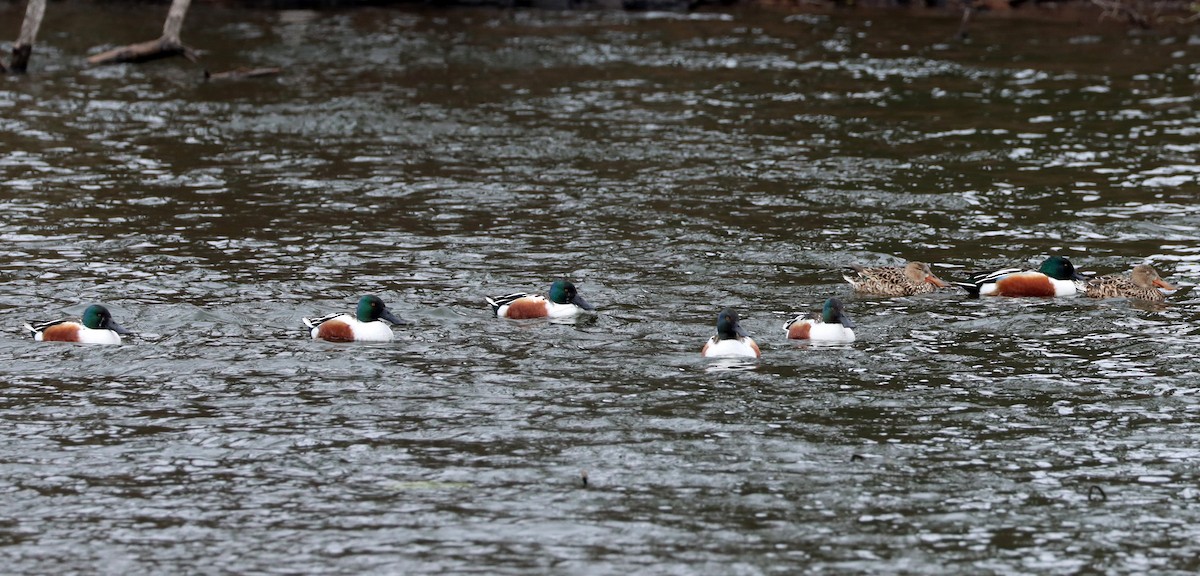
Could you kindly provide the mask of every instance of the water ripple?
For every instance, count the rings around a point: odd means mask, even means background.
[[[1157,44],[1146,36],[1030,22],[978,21],[979,35],[1011,41],[950,43],[944,20],[904,18],[902,27],[861,15],[788,15],[763,11],[677,13],[361,9],[350,11],[198,11],[188,37],[213,71],[251,64],[283,66],[283,75],[261,81],[200,83],[198,69],[180,62],[78,70],[78,55],[110,39],[59,28],[37,52],[35,73],[0,87],[0,107],[22,112],[0,121],[0,163],[1,310],[9,329],[0,339],[5,483],[0,529],[14,572],[103,571],[463,572],[485,564],[491,572],[876,572],[1169,571],[1193,565],[1197,398],[1197,216],[1189,191],[1196,178],[1191,46]],[[948,280],[989,268],[1035,265],[1057,251],[1092,273],[1121,273],[1149,261],[1182,289],[1161,306],[1126,301],[969,299],[956,290],[895,300],[851,294],[839,275],[843,265],[928,261]],[[390,344],[354,346],[310,341],[300,318],[350,308],[363,293],[378,294],[407,321]],[[491,317],[484,295],[543,290],[559,276],[571,277],[600,314],[574,323],[508,323]],[[38,344],[21,332],[22,321],[78,316],[89,302],[103,302],[134,335],[115,348]],[[830,346],[785,342],[782,322],[838,295],[859,325],[857,342]],[[761,361],[713,362],[698,356],[723,306],[736,307],[764,352]],[[57,25],[117,30],[161,16],[96,5],[59,6]]]

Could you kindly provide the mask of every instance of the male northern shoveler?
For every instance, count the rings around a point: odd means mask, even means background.
[[[856,292],[885,296],[906,296],[933,292],[938,288],[951,286],[933,274],[928,264],[914,261],[908,263],[903,267],[865,267],[854,265],[847,267],[852,273],[843,273],[843,278],[852,285]]]
[[[485,298],[488,304],[492,306],[495,316],[500,318],[517,319],[548,318],[570,318],[584,311],[591,311],[595,308],[581,297],[573,283],[564,279],[559,279],[554,282],[550,288],[548,297],[523,293],[515,293],[495,298]]]
[[[394,340],[392,329],[383,320],[398,325],[404,325],[404,321],[394,316],[379,297],[372,295],[361,296],[354,316],[342,313],[335,313],[316,318],[302,318],[303,323],[311,330],[311,338],[337,342],[366,341],[381,342]]]
[[[731,309],[725,308],[717,315],[717,333],[706,342],[701,351],[702,357],[761,357],[760,349],[753,339],[741,328],[738,314]]]
[[[839,341],[846,342],[855,341],[854,324],[844,311],[843,305],[839,299],[831,298],[826,301],[820,314],[803,314],[789,321],[784,325],[784,329],[789,339],[805,339],[817,341]]]
[[[1090,280],[1085,287],[1085,296],[1092,298],[1130,298],[1154,301],[1165,301],[1165,295],[1161,290],[1173,291],[1177,288],[1163,280],[1155,268],[1145,263],[1134,267],[1129,278],[1119,275],[1109,275]]]
[[[102,305],[91,305],[84,312],[80,322],[69,320],[50,321],[24,325],[25,329],[30,331],[36,341],[55,341],[76,342],[90,344],[121,344],[121,335],[130,335],[128,331],[113,320],[109,311]]]
[[[1078,273],[1068,259],[1062,256],[1052,256],[1044,261],[1037,271],[1023,271],[1017,268],[1011,268],[989,273],[975,274],[968,282],[953,282],[961,286],[974,296],[1046,297],[1075,295],[1083,289],[1076,281],[1086,281],[1088,278]]]

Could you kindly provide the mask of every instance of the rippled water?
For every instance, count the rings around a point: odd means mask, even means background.
[[[953,42],[956,20],[882,14],[800,15],[754,11],[695,14],[457,10],[253,11],[194,5],[184,34],[210,70],[280,65],[278,78],[203,83],[200,68],[177,59],[133,67],[83,68],[88,51],[157,34],[159,7],[52,3],[29,76],[0,78],[0,272],[1,352],[10,359],[0,370],[0,547],[10,572],[462,573],[1132,572],[1200,569],[1197,305],[1200,145],[1200,37],[1193,31],[1130,32],[1118,26],[979,20],[968,43]],[[947,279],[994,267],[1033,264],[1060,252],[1088,271],[1113,274],[1148,260],[1184,289],[1159,308],[1122,301],[969,300],[955,291],[898,300],[853,296],[839,277],[839,266],[927,260]],[[362,293],[377,293],[410,324],[388,345],[340,345],[308,341],[299,318],[349,308]],[[484,295],[543,290],[558,276],[572,277],[600,315],[571,324],[513,323],[491,319]],[[139,335],[118,348],[37,344],[18,330],[22,321],[76,315],[97,301]],[[781,340],[783,320],[838,294],[860,327],[855,344],[797,346]],[[761,362],[705,362],[697,354],[721,306],[736,306],[764,350]],[[0,8],[0,30],[17,30],[22,8]]]

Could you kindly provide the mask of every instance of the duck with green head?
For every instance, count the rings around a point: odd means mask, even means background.
[[[384,321],[397,325],[402,325],[407,323],[392,314],[378,296],[366,295],[360,298],[354,316],[342,313],[335,313],[316,318],[302,318],[303,323],[310,329],[311,338],[337,342],[369,341],[374,342],[392,341],[394,337],[392,330]]]
[[[121,335],[130,335],[128,331],[114,321],[108,309],[101,305],[91,305],[84,312],[80,321],[64,320],[26,324],[25,329],[31,332],[36,341],[53,341],[76,342],[90,344],[121,344]]]
[[[972,296],[1044,297],[1067,296],[1074,296],[1083,290],[1082,282],[1087,281],[1087,277],[1079,274],[1071,263],[1066,257],[1055,255],[1046,259],[1036,271],[1023,271],[1017,268],[1005,269],[989,273],[976,274],[966,282],[953,282],[966,289]]]
[[[788,339],[799,339],[816,341],[849,342],[856,340],[854,329],[855,325],[845,312],[842,302],[836,298],[830,298],[824,304],[821,314],[803,314],[787,322],[784,326]]]
[[[716,334],[709,339],[702,348],[701,353],[703,357],[738,357],[757,358],[761,357],[761,351],[756,343],[740,325],[740,318],[734,310],[727,308],[718,313],[716,325]]]
[[[484,298],[492,308],[494,315],[499,318],[518,319],[548,318],[555,319],[570,318],[586,311],[593,311],[594,307],[579,295],[576,286],[566,279],[559,279],[552,284],[547,296],[537,295],[520,292],[494,298]]]

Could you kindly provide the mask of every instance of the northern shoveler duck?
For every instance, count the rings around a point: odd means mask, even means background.
[[[121,335],[130,335],[128,331],[113,320],[109,311],[103,305],[91,305],[84,312],[80,321],[64,320],[26,324],[24,328],[30,331],[36,341],[53,341],[76,342],[90,344],[121,344]]]
[[[1165,295],[1161,290],[1173,291],[1177,288],[1163,280],[1155,268],[1145,263],[1134,267],[1129,278],[1119,275],[1109,275],[1090,280],[1085,287],[1085,296],[1092,298],[1130,298],[1154,301],[1165,301]]]
[[[1052,256],[1044,261],[1037,271],[1023,271],[1017,268],[1011,268],[989,273],[975,274],[968,282],[953,282],[961,286],[974,296],[1047,297],[1076,295],[1083,288],[1077,283],[1089,279],[1078,273],[1068,259],[1062,256]]]
[[[394,337],[392,330],[383,320],[398,325],[404,325],[404,321],[394,316],[379,297],[372,295],[361,296],[354,316],[342,313],[335,313],[316,318],[302,318],[303,323],[311,330],[311,338],[337,342],[365,341],[380,342],[391,341]]]
[[[574,284],[564,279],[559,279],[554,282],[550,288],[548,296],[515,293],[495,298],[486,298],[487,303],[491,306],[496,317],[512,319],[554,318],[570,318],[584,311],[591,311],[595,308],[580,296]]]
[[[933,292],[938,288],[951,286],[933,274],[928,264],[914,261],[908,263],[903,267],[865,267],[854,265],[847,267],[852,273],[846,273],[842,276],[857,292],[885,296],[907,296]]]
[[[841,301],[836,298],[831,298],[826,301],[820,314],[803,314],[789,321],[784,325],[784,329],[789,339],[805,339],[817,341],[837,341],[846,342],[855,341],[854,324],[846,314]]]
[[[759,347],[740,325],[739,315],[731,309],[725,308],[718,314],[716,323],[717,333],[706,342],[701,351],[703,357],[747,357],[760,358],[761,354]]]

